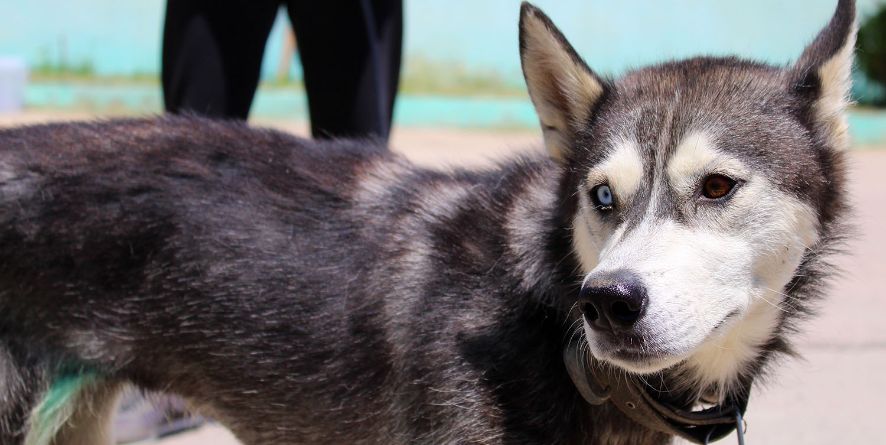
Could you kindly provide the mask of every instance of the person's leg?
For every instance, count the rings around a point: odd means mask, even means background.
[[[191,111],[210,116],[246,119],[258,83],[262,58],[267,38],[279,8],[279,0],[168,0],[163,38],[162,79],[166,111],[172,112]]]
[[[402,38],[402,0],[354,0],[346,2],[326,2],[310,0],[288,0],[287,5],[296,35],[299,54],[302,62],[311,121],[312,134],[316,137],[376,136],[385,138],[389,136],[394,102],[399,78]]]
[[[362,0],[363,2],[372,4],[375,11],[375,19],[377,24],[379,49],[380,53],[381,82],[386,82],[387,88],[383,97],[386,102],[389,133],[393,116],[393,111],[399,83],[401,67],[401,56],[403,36],[403,0],[392,0],[376,1]]]

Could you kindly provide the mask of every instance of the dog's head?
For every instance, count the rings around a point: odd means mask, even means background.
[[[790,287],[802,278],[803,265],[815,255],[826,227],[842,210],[840,158],[848,143],[844,110],[847,100],[855,30],[853,0],[840,0],[835,16],[793,65],[782,69],[732,58],[699,58],[642,68],[611,82],[593,73],[544,13],[529,4],[523,5],[520,26],[521,59],[528,89],[541,121],[546,148],[565,170],[564,200],[574,200],[573,245],[585,274],[579,305],[590,352],[597,358],[633,373],[654,373],[679,363],[708,385],[727,386],[770,344],[794,304]]]

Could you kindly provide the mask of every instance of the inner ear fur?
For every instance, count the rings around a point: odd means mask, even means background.
[[[540,120],[546,147],[553,158],[561,162],[567,158],[576,133],[587,121],[596,104],[603,96],[606,86],[588,67],[549,18],[541,10],[524,1],[521,8],[520,31],[520,49],[521,63],[529,94]]]
[[[845,110],[850,101],[851,75],[857,30],[855,4],[855,0],[839,0],[836,10],[826,27],[821,30],[813,42],[807,46],[799,59],[791,69],[790,76],[791,87],[808,101],[815,130],[824,137],[832,148],[840,150],[848,148],[849,141]]]

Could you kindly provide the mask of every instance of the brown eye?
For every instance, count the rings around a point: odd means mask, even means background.
[[[702,190],[703,197],[714,200],[722,198],[728,195],[732,191],[736,184],[736,181],[723,175],[718,174],[714,174],[705,178]]]

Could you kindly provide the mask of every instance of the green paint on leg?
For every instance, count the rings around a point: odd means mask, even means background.
[[[84,390],[94,385],[99,380],[95,373],[79,373],[77,374],[64,374],[53,381],[39,404],[32,412],[30,418],[30,427],[26,438],[25,445],[50,445],[52,440],[75,410],[79,397]]]

